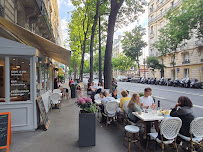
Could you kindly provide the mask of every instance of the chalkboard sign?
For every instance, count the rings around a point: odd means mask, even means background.
[[[38,97],[36,101],[37,101],[38,106],[43,122],[43,123],[46,129],[48,129],[50,122],[48,118],[48,116],[45,109],[43,101],[41,96],[39,97]]]
[[[9,141],[11,144],[11,116],[10,112],[3,112],[5,113],[0,113],[0,149],[2,149],[6,148],[7,150],[7,152],[9,152]]]

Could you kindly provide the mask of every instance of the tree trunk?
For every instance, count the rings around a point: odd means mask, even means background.
[[[98,10],[99,8],[99,82],[102,83],[102,62],[101,49],[101,27],[100,14],[100,4]]]
[[[86,34],[85,36],[85,40],[84,38],[83,44],[82,57],[81,63],[80,74],[80,79],[82,83],[83,81],[83,76],[84,62],[84,61],[85,48],[87,47],[85,47],[86,41]]]
[[[107,40],[105,53],[104,70],[104,88],[107,89],[112,89],[112,63],[111,65],[112,57],[112,49],[113,41],[114,29],[117,15],[119,10],[122,5],[124,0],[116,1],[118,0],[111,0],[111,10],[108,21],[108,29]]]
[[[91,38],[90,51],[90,80],[92,83],[93,79],[93,53],[94,39],[94,35],[97,24],[98,16],[99,16],[98,13],[99,9],[98,11],[100,4],[100,0],[97,0],[96,13],[96,15],[94,17],[94,22],[92,28]]]
[[[138,70],[139,76],[140,78],[140,68],[139,61],[137,62],[138,66]]]
[[[173,78],[175,81],[175,52],[174,54],[173,57],[174,55],[173,60]]]
[[[161,77],[164,77],[164,72],[163,61],[163,57],[162,59],[162,64],[161,73]]]
[[[74,82],[76,79],[76,64],[74,60]]]

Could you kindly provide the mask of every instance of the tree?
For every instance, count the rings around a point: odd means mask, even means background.
[[[139,77],[140,75],[139,58],[142,54],[142,50],[147,44],[143,39],[144,34],[145,36],[145,29],[140,26],[136,26],[132,31],[133,32],[125,32],[125,34],[122,41],[122,47],[126,56],[128,56],[132,60],[137,62],[139,73]]]
[[[100,68],[99,67],[100,63],[99,58],[100,54],[99,56],[99,52],[96,52],[94,56],[94,58],[93,67],[95,72],[99,72]],[[102,47],[101,52],[101,67],[102,65],[101,69],[103,72],[104,64],[104,59],[105,53],[105,49],[106,48]]]
[[[93,50],[94,40],[95,30],[98,23],[99,14],[100,6],[100,0],[97,0],[96,9],[96,13],[94,17],[94,22],[92,28],[91,38],[90,51],[90,80],[92,83],[93,79]]]
[[[105,55],[104,68],[104,87],[108,89],[111,89],[112,82],[112,67],[111,63],[112,59],[112,50],[113,38],[116,20],[119,24],[117,25],[121,25],[125,24],[126,25],[127,23],[136,21],[139,15],[138,13],[140,12],[144,12],[143,5],[147,3],[144,2],[139,0],[112,0],[110,2],[110,12],[108,20],[107,40],[106,47]],[[125,5],[123,5],[124,1],[125,1]]]
[[[147,62],[146,60],[148,67],[150,67],[153,72],[153,76],[154,74],[154,70],[157,69],[163,69],[163,64],[160,64],[158,58],[159,57],[154,56],[152,57],[147,58]]]
[[[130,60],[132,59],[128,57],[121,53],[118,57],[114,58],[112,58],[112,65],[113,69],[119,70],[123,72],[130,69],[131,66],[135,66],[134,61]]]
[[[89,73],[90,71],[90,65],[89,60],[85,60],[84,63],[84,73]]]

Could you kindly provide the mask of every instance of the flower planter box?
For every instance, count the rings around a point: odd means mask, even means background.
[[[96,117],[95,113],[81,113],[80,111],[79,118],[79,145],[80,147],[95,146],[96,142]]]

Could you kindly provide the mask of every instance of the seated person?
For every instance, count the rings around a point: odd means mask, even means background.
[[[95,82],[92,82],[91,87],[93,90],[96,90],[97,86],[93,83]]]
[[[115,101],[115,98],[109,96],[111,95],[106,91],[103,92],[104,97],[101,101],[101,102],[104,106],[108,103],[107,102],[111,101]]]
[[[128,98],[129,96],[131,98],[130,94],[128,90],[126,90],[128,94]]]
[[[105,97],[104,96],[103,92],[98,93],[100,94],[100,98],[101,100]]]
[[[90,92],[94,92],[96,90],[92,88],[91,83],[88,83],[88,86],[87,91]],[[89,94],[90,94],[90,93],[89,92]]]
[[[123,98],[121,98],[120,103],[120,107],[123,111],[123,103],[126,101],[131,99],[132,98],[128,97],[128,94],[126,90],[124,90],[120,92],[122,93],[121,94]]]
[[[77,92],[77,94],[78,98],[82,98],[83,95],[82,90],[80,86],[81,85],[78,85],[76,90]]]
[[[179,117],[182,121],[182,126],[179,132],[181,134],[185,136],[190,137],[190,133],[189,132],[190,128],[190,124],[194,119],[195,117],[193,113],[192,107],[193,105],[191,101],[188,97],[184,96],[182,96],[178,98],[178,102],[172,110],[170,114],[170,116],[175,117]]]
[[[144,96],[140,97],[141,106],[144,108],[145,108],[149,109],[147,108],[152,107],[153,109],[154,105],[155,107],[154,100],[151,96],[152,92],[151,94],[152,89],[150,88],[145,88],[144,91]]]
[[[140,120],[139,118],[132,114],[132,112],[136,112],[141,113],[142,111],[140,102],[140,98],[139,94],[135,93],[132,95],[132,97],[127,107],[128,107],[128,116],[129,120],[134,122],[135,123],[139,120]]]
[[[119,97],[119,95],[117,93],[117,89],[114,89],[111,96],[115,98],[116,99],[120,98]]]

